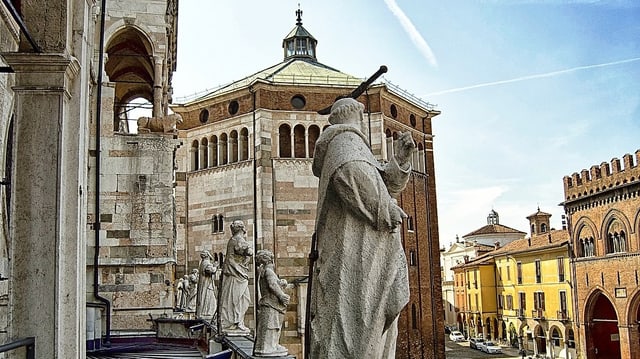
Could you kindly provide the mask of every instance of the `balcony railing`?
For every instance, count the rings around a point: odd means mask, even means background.
[[[543,309],[534,309],[532,312],[532,318],[536,320],[545,320],[544,311]]]
[[[525,317],[525,313],[524,309],[520,308],[519,309],[515,309],[516,315],[518,318],[523,319]]]
[[[560,310],[558,311],[557,312],[557,320],[562,321],[568,321],[569,319],[567,311]]]
[[[0,353],[4,353],[21,347],[25,347],[26,351],[25,356],[26,359],[35,359],[35,337],[26,337],[28,338],[19,339],[15,341],[2,345],[0,345]]]

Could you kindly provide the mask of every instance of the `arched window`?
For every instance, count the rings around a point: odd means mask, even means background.
[[[219,232],[224,232],[224,218],[222,214],[218,215],[218,228]]]
[[[199,168],[199,144],[197,140],[194,140],[192,144],[190,152],[191,162],[191,170],[196,172]]]
[[[202,169],[210,167],[209,166],[209,161],[208,163],[209,153],[209,147],[208,140],[205,136],[201,141],[199,149],[200,155],[200,166]]]
[[[305,130],[304,126],[300,125],[296,125],[294,128],[294,158],[306,158],[306,147],[305,134]]]
[[[535,230],[535,224],[531,224],[531,235],[534,235],[536,233]]]
[[[315,148],[315,144],[320,134],[320,129],[319,127],[315,125],[311,125],[308,130],[308,140],[309,156],[311,159],[314,155]]]
[[[228,134],[224,133],[220,135],[219,144],[218,149],[219,147],[219,155],[218,153],[219,159],[219,165],[225,165],[228,163],[227,136],[227,135]]]
[[[287,124],[282,124],[279,129],[279,157],[284,158],[290,158],[292,154],[291,153],[291,127]]]
[[[574,333],[573,329],[568,329],[567,334],[567,346],[570,348],[575,348],[575,340]]]
[[[616,253],[625,252],[627,247],[625,234],[624,229],[622,222],[617,219],[613,219],[610,223],[607,229],[607,253]]]
[[[543,222],[540,226],[540,229],[541,233],[546,233],[547,231],[547,225],[544,223]]]
[[[229,162],[232,163],[238,162],[238,133],[236,130],[232,130],[230,134],[229,149]]]
[[[425,156],[425,152],[424,147],[422,142],[419,142],[417,147],[418,158],[418,162],[416,170],[421,173],[426,173]]]
[[[212,218],[212,226],[211,233],[216,233],[219,231],[218,226],[218,217],[217,215],[213,215]]]
[[[210,150],[211,156],[210,154],[211,167],[215,167],[219,165],[218,158],[218,140],[217,136],[213,135],[210,139]]]
[[[246,160],[249,158],[249,142],[248,137],[249,139],[247,128],[243,128],[240,132],[239,142],[240,152],[240,158],[239,158],[241,161]]]

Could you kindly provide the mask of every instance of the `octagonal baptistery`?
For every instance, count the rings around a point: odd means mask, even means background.
[[[171,109],[184,117],[177,137],[183,142],[176,154],[178,168],[176,178],[178,268],[176,278],[198,266],[199,252],[225,253],[227,242],[231,235],[229,226],[234,219],[244,220],[247,230],[247,238],[256,248],[273,250],[278,275],[296,286],[285,319],[281,342],[291,354],[300,357],[303,349],[304,323],[308,266],[307,261],[315,222],[318,180],[311,171],[316,139],[329,124],[326,116],[317,112],[331,105],[336,98],[349,93],[364,81],[316,61],[316,39],[303,26],[299,15],[297,25],[283,40],[284,58],[282,62],[200,96],[172,105]],[[373,153],[379,160],[386,161],[393,152],[393,140],[401,132],[410,131],[419,149],[413,159],[413,170],[409,183],[397,200],[410,217],[403,225],[402,236],[409,265],[411,298],[400,319],[397,357],[444,358],[444,343],[442,336],[439,255],[431,119],[441,113],[427,103],[388,83],[377,83],[356,99],[365,105],[365,119],[370,129],[369,137]],[[256,327],[251,307],[244,322],[251,327]],[[256,303],[252,277],[252,303]]]

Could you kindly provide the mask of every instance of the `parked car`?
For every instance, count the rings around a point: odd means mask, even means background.
[[[480,348],[483,352],[491,354],[502,353],[502,348],[497,344],[491,341],[487,341],[483,343],[482,343]]]
[[[476,338],[470,338],[469,340],[469,344],[470,348],[475,349],[480,349],[479,344],[482,344],[484,341],[484,339],[479,337],[474,337]]]
[[[452,330],[449,336],[450,340],[455,341],[453,342],[464,341],[465,339],[465,338],[463,334],[459,331],[455,330],[453,332]]]

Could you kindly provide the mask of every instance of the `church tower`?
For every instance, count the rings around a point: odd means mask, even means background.
[[[552,215],[548,213],[542,212],[539,207],[536,212],[526,217],[529,221],[530,227],[530,235],[532,236],[541,234],[549,232],[550,228],[550,218]]]

